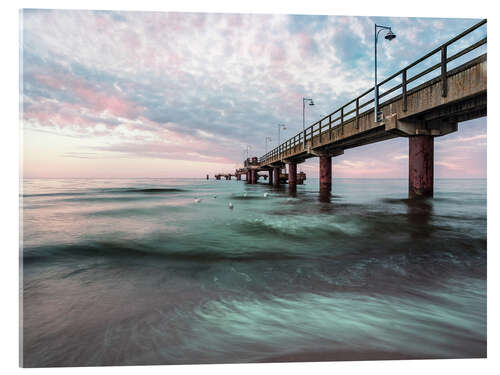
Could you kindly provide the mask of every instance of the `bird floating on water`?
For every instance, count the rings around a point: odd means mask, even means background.
[[[214,195],[213,198],[217,198],[217,195]]]
[[[202,199],[198,198],[196,198],[195,201],[196,203],[200,203]]]
[[[268,192],[264,193],[264,197],[268,197],[268,193],[266,193]]]
[[[247,197],[247,192],[244,192],[244,197]]]
[[[233,205],[230,201],[229,204],[229,209],[233,209]]]

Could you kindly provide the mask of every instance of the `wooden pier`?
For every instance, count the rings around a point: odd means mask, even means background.
[[[245,159],[243,167],[235,171],[238,181],[245,174],[247,183],[254,184],[258,182],[260,172],[267,172],[269,183],[276,186],[286,181],[291,188],[305,181],[305,174],[297,174],[297,165],[316,156],[319,160],[319,192],[330,194],[332,187],[332,158],[344,154],[344,150],[397,137],[407,137],[409,142],[409,198],[432,197],[434,189],[434,138],[457,131],[459,122],[486,116],[487,110],[487,53],[476,56],[449,71],[448,65],[457,59],[469,54],[487,43],[486,36],[449,56],[448,51],[457,42],[462,43],[465,36],[486,25],[486,19],[482,21],[433,50],[321,119],[259,158],[255,157]],[[378,97],[386,100],[379,104],[380,121],[375,121],[373,91],[380,92]],[[431,58],[439,56],[439,62],[431,65]],[[434,72],[436,76],[420,82]],[[416,72],[416,66],[427,67]]]

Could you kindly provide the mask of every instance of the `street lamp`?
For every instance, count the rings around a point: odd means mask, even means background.
[[[251,148],[250,144],[249,146],[248,144],[246,148],[247,160],[249,157],[249,151]]]
[[[277,125],[278,127],[278,148],[280,144],[280,131],[282,127],[284,131],[285,129],[286,131],[286,126],[283,124],[279,124]]]
[[[305,129],[305,103],[308,102],[310,106],[314,106],[314,104],[313,99],[309,98],[304,98],[303,96],[302,100],[303,98],[303,132]]]
[[[385,35],[385,39],[390,41],[397,37],[392,31],[391,27],[379,25],[375,24],[374,33],[374,68],[375,72],[374,77],[375,82],[374,91],[374,116],[375,122],[379,122],[378,104],[378,98],[377,75],[377,48],[378,34],[383,30],[388,30],[387,34]]]
[[[268,146],[267,148],[268,142],[268,141],[270,142],[272,141],[271,137],[266,137],[265,140],[265,152],[267,155]]]

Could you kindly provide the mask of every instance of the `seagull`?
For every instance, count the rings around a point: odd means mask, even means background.
[[[244,192],[244,197],[247,197],[247,192]]]
[[[229,204],[229,209],[233,209],[233,205],[230,201]]]
[[[264,193],[264,197],[268,198],[266,197],[268,197],[268,193],[266,193],[268,192]]]
[[[213,197],[214,199],[217,198],[217,195],[214,195]]]
[[[202,201],[200,200],[202,199],[199,198],[195,199],[196,204],[197,203],[200,203]]]

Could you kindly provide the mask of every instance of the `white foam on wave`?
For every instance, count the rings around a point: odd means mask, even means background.
[[[466,356],[481,349],[486,342],[486,316],[484,306],[470,307],[471,298],[477,301],[476,296],[467,294],[453,298],[453,304],[446,304],[442,299],[451,298],[438,290],[429,292],[437,299],[405,298],[382,295],[372,296],[341,292],[324,295],[305,293],[289,298],[276,297],[269,300],[255,300],[212,301],[195,311],[197,316],[195,329],[200,335],[201,345],[234,352],[244,351],[246,343],[252,343],[254,347],[266,347],[275,354],[282,350],[289,352],[301,352],[305,346],[310,350],[339,351],[375,351],[407,353],[417,356],[443,357]],[[261,352],[263,358],[269,355]]]
[[[352,236],[356,236],[361,234],[366,227],[354,219],[345,220],[347,219],[329,215],[327,216],[318,215],[314,216],[298,216],[274,215],[272,216],[260,217],[253,220],[254,222],[259,223],[272,229],[286,233],[298,234],[300,235],[310,233],[322,229],[329,232],[332,231],[337,231]]]

